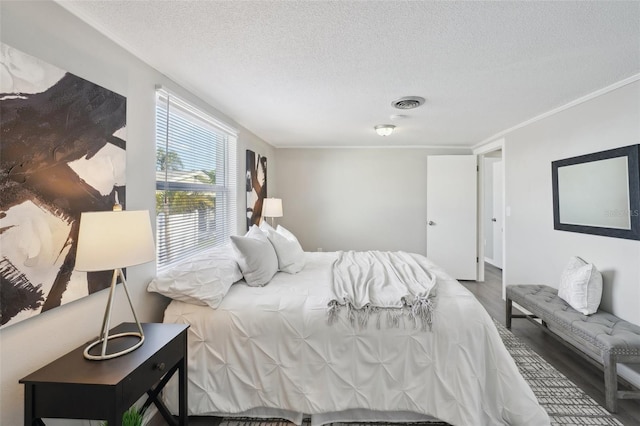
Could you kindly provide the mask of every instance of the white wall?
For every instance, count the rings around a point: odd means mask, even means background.
[[[577,255],[594,264],[603,273],[604,281],[603,308],[626,320],[640,325],[640,241],[635,241],[554,230],[553,225],[551,161],[628,145],[640,143],[640,81],[632,83],[512,132],[506,136],[506,204],[511,210],[511,217],[505,217],[506,229],[506,263],[505,284],[544,283],[557,288],[561,272],[571,255]]]
[[[229,123],[238,126],[234,122],[93,30],[55,3],[45,0],[41,2],[0,2],[0,37],[3,42],[127,97],[127,209],[149,209],[153,213],[155,206],[155,152],[154,131],[155,85],[161,84]],[[18,425],[23,423],[23,387],[17,380],[98,335],[106,302],[107,292],[103,291],[0,330],[0,425]],[[128,279],[136,309],[141,321],[161,321],[163,308],[167,302],[163,297],[146,292],[146,285],[155,274],[155,265],[151,263],[143,266],[128,268]],[[245,149],[249,148],[268,157],[270,166],[275,166],[275,149],[240,127],[238,154],[238,232],[244,232],[245,193],[244,189]],[[119,289],[112,320],[113,324],[131,320],[126,299]],[[275,182],[269,181],[270,189],[276,189]]]
[[[426,180],[427,156],[438,154],[468,154],[471,150],[453,150],[399,149],[389,148],[385,149],[278,149],[278,166],[276,173],[278,184],[277,196],[282,198],[284,215],[278,222],[296,234],[305,250],[314,251],[321,247],[324,251],[347,250],[400,250],[422,253],[426,253]]]

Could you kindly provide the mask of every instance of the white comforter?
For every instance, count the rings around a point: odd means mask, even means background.
[[[457,426],[498,425],[549,425],[549,418],[520,374],[503,344],[491,319],[473,295],[439,268],[427,260],[438,281],[437,305],[433,315],[433,331],[424,331],[409,324],[396,328],[370,326],[362,330],[353,327],[344,314],[331,327],[327,322],[331,266],[337,253],[307,253],[307,263],[303,271],[295,275],[278,273],[266,287],[249,287],[241,281],[233,285],[217,310],[172,300],[165,313],[165,322],[190,324],[188,339],[188,394],[190,415],[215,415],[242,414],[256,416],[281,416],[300,423],[303,413],[311,415],[313,424],[342,420],[389,421],[388,412],[393,412],[393,419],[407,421],[420,419],[411,413],[434,417]],[[177,412],[177,381],[167,384],[165,399],[171,411]]]

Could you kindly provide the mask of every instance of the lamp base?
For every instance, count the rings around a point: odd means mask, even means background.
[[[124,275],[121,269],[116,269],[113,273],[110,289],[109,297],[102,325],[101,332],[99,339],[87,346],[83,353],[85,358],[91,360],[107,360],[121,356],[131,352],[140,347],[144,342],[144,335],[142,327],[137,318],[128,289]],[[134,318],[137,326],[138,331],[126,332],[115,334],[110,336],[109,332],[112,306],[114,301],[116,285],[118,276],[120,277]],[[140,340],[131,346],[121,345],[116,345],[118,351],[107,354],[107,345],[110,340],[126,337],[134,337]],[[100,355],[91,354],[89,350],[101,344]]]
[[[133,351],[142,346],[144,339],[144,335],[138,332],[128,332],[124,333],[120,333],[113,335],[106,335],[106,341],[124,337],[134,337],[140,339],[135,344],[125,349],[112,353],[108,353],[97,355],[90,354],[91,349],[99,345],[103,344],[105,340],[105,336],[104,336],[87,346],[84,351],[84,358],[91,360],[105,360],[115,358]]]

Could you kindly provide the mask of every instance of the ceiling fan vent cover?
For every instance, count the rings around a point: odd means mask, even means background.
[[[392,102],[392,106],[398,109],[404,109],[402,110],[412,109],[416,108],[424,104],[425,100],[424,98],[416,96],[409,96],[407,97],[403,97]]]

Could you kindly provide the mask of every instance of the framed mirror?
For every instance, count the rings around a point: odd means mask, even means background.
[[[559,160],[552,162],[553,203],[554,229],[575,232],[629,239],[640,240],[640,171],[639,162],[640,144]]]

